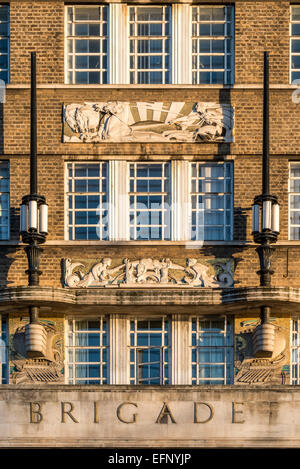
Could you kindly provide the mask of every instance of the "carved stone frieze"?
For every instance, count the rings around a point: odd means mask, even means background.
[[[63,376],[62,372],[63,366],[63,353],[62,330],[60,331],[52,321],[41,320],[40,323],[46,332],[46,339],[45,354],[44,358],[36,358],[26,359],[26,354],[25,333],[26,325],[19,322],[14,326],[11,324],[12,333],[10,337],[10,362],[13,366],[13,370],[11,376],[11,382],[14,384],[46,383],[50,384],[63,382]]]
[[[192,287],[224,288],[233,287],[233,259],[223,259],[205,262],[200,262],[195,258],[187,258],[184,265],[181,264],[182,260],[175,262],[168,258],[159,259],[145,258],[135,260],[125,259],[119,264],[114,261],[110,258],[104,258],[98,262],[84,261],[80,262],[69,259],[63,259],[64,281],[64,286],[74,288],[117,286],[123,287],[154,286],[160,287],[171,286],[177,287],[181,286]]]
[[[64,142],[92,142],[96,143],[105,142],[164,142],[169,141],[192,142],[233,142],[233,107],[228,104],[218,104],[211,102],[131,102],[108,101],[106,102],[90,102],[69,104],[64,106],[63,118],[64,126]]]

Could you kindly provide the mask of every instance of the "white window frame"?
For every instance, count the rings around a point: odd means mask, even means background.
[[[196,219],[198,213],[203,210],[196,210],[192,208],[192,196],[211,195],[222,196],[222,194],[224,198],[223,221],[223,237],[220,241],[229,241],[233,239],[233,217],[234,201],[233,203],[234,196],[233,192],[234,186],[234,170],[233,163],[224,161],[220,162],[208,161],[199,161],[197,162],[190,162],[190,173],[189,178],[190,184],[189,188],[190,200],[190,210],[191,218],[194,211],[196,214]],[[226,190],[226,181],[230,180],[230,192],[221,192],[217,193],[209,192],[192,192],[192,180],[195,179],[197,181],[201,179],[205,180],[205,178],[200,177],[194,178],[192,175],[192,165],[196,165],[197,169],[199,166],[210,167],[220,165],[224,166],[224,177],[213,178],[215,179],[224,181],[223,186]],[[228,195],[231,198],[230,209],[226,209],[226,198]],[[226,224],[226,212],[230,210],[230,224]],[[231,169],[230,170],[231,177],[226,177],[226,168],[228,165]],[[226,239],[226,228],[230,227],[230,234],[229,239]],[[195,241],[211,241],[213,240],[204,238],[203,240],[199,239],[196,237]],[[190,226],[192,231],[192,220]],[[203,229],[205,229],[205,224],[203,224]],[[191,230],[189,237],[191,240]],[[221,211],[223,209],[218,209]]]
[[[130,74],[133,74],[134,78],[132,82],[130,77],[130,84],[147,84],[147,82],[139,81],[138,78],[139,73],[162,72],[162,82],[157,84],[166,84],[165,76],[168,72],[170,80],[167,84],[172,83],[172,5],[148,5],[128,5],[129,30],[133,24],[134,34],[129,36],[129,49],[130,63],[132,57],[134,62],[134,67],[129,66]],[[163,21],[153,21],[149,22],[143,21],[141,22],[137,20],[137,8],[163,9]],[[139,40],[151,41],[156,39],[161,40],[163,44],[162,52],[158,53],[139,53],[137,49],[137,44]],[[144,56],[144,57],[157,56],[162,56],[162,69],[139,69],[137,65],[138,63],[138,58]],[[138,24],[162,24],[162,36],[140,36],[137,34]],[[130,17],[131,13],[131,9],[135,9],[135,21],[131,21]],[[167,8],[171,14],[168,23],[165,18]],[[169,56],[169,68],[165,67],[166,56]],[[169,25],[169,33],[167,36],[165,30],[167,22]],[[134,44],[134,52],[131,52],[130,44],[132,40]],[[166,42],[169,41],[169,52],[166,54]]]
[[[109,10],[109,5],[100,3],[95,5],[87,4],[88,5],[80,4],[66,5],[65,8],[65,83],[70,84],[76,84],[75,75],[77,69],[76,68],[75,59],[76,61],[76,55],[89,56],[97,56],[101,57],[101,66],[102,64],[102,57],[106,55],[107,59],[107,67],[106,71],[107,75],[107,83],[109,83],[109,25],[110,21]],[[99,7],[103,8],[107,8],[107,36],[76,36],[75,34],[71,36],[68,35],[68,24],[72,24],[73,24],[72,29],[74,30],[76,24],[86,24],[88,21],[78,21],[71,23],[68,20],[68,9],[71,8],[73,9],[73,16],[74,14],[74,9],[77,8],[88,8],[88,7],[92,8]],[[83,39],[81,40],[88,39],[97,39],[101,42],[100,53],[87,53],[75,54],[74,46],[76,39]],[[106,70],[101,67],[98,69],[79,69],[79,71],[87,72],[92,71],[99,72],[102,77],[102,72]],[[100,38],[106,38],[107,44],[107,52],[103,54],[103,39],[101,40]],[[68,48],[68,41],[71,38],[73,41],[72,53],[69,53]],[[72,68],[73,69],[69,69],[68,60],[69,55],[72,55]],[[101,21],[89,21],[88,23],[100,24],[102,29]],[[72,70],[72,82],[69,81],[69,71]],[[102,78],[98,84],[103,84]]]
[[[130,210],[128,222],[130,227],[134,229],[134,236],[130,240],[136,240],[137,236],[136,231],[138,226],[136,214],[138,212],[144,212],[148,214],[149,224],[141,225],[141,226],[150,229],[160,227],[162,234],[161,238],[150,238],[149,240],[171,240],[171,164],[168,160],[164,162],[135,162],[129,163],[129,168],[134,165],[134,171],[135,175],[132,177],[130,173],[132,169],[129,169],[129,180],[133,182],[134,186],[134,191],[129,190],[129,198]],[[163,205],[160,209],[149,208],[145,209],[140,206],[137,206],[136,198],[140,196],[160,196],[163,201]],[[157,192],[152,191],[148,192],[138,192],[135,190],[138,179],[139,181],[157,180],[162,181],[162,192]],[[152,166],[162,165],[162,177],[137,177],[136,174],[138,167],[143,165]],[[151,223],[152,214],[161,213],[161,225]],[[131,225],[130,218],[133,214],[135,222]],[[134,203],[133,208],[130,202],[130,198],[134,198]],[[168,192],[164,190],[167,183],[168,185]],[[169,175],[166,175],[166,170]]]
[[[155,238],[148,240],[139,240],[144,243],[156,241],[182,241],[191,242],[208,241],[216,242],[213,240],[191,240],[192,197],[191,188],[191,172],[192,164],[214,165],[218,164],[223,165],[231,165],[231,177],[230,188],[231,205],[230,212],[231,214],[230,239],[225,240],[225,229],[230,226],[224,223],[224,235],[222,240],[216,240],[219,242],[227,242],[233,240],[234,174],[234,169],[233,162],[224,161],[220,162],[216,162],[209,160],[201,160],[197,162],[185,160],[170,160],[154,161],[146,161],[147,164],[164,164],[168,163],[170,166],[169,177],[169,186],[168,199],[170,202],[170,208],[168,216],[169,222],[166,232],[166,236],[159,239]],[[107,224],[108,239],[97,238],[94,242],[127,241],[139,241],[130,237],[130,165],[144,164],[142,162],[126,160],[94,161],[78,160],[78,161],[65,161],[65,239],[71,241],[90,241],[87,239],[77,240],[69,238],[68,199],[69,195],[68,186],[68,164],[96,164],[107,163],[107,197],[108,205],[107,210],[108,226]],[[224,212],[224,222],[225,220],[225,210]],[[160,193],[152,193],[156,195]]]
[[[143,349],[148,351],[151,347],[143,346],[137,346],[137,336],[139,333],[143,333],[142,330],[137,330],[137,322],[140,321],[162,320],[163,328],[158,331],[145,329],[144,333],[155,334],[161,334],[162,340],[162,345],[152,347],[156,349],[160,348],[160,385],[164,385],[171,384],[172,380],[171,371],[171,350],[172,318],[166,315],[148,316],[144,315],[140,317],[132,317],[128,318],[129,327],[128,328],[128,376],[129,384],[147,386],[152,385],[149,383],[144,384],[138,382],[138,372],[137,351]],[[135,322],[135,327],[134,331],[131,330],[131,321]],[[168,345],[165,344],[165,337],[168,333]],[[134,351],[134,361],[131,360],[131,351]],[[131,376],[131,367],[134,367],[134,377]],[[165,367],[168,366],[168,376],[165,375]],[[134,345],[131,345],[131,337],[134,336]],[[165,359],[165,352],[167,352],[168,360]],[[166,331],[166,323],[168,323],[168,328]]]
[[[64,365],[65,371],[65,384],[74,385],[76,380],[76,376],[75,372],[76,364],[92,364],[99,365],[100,369],[100,377],[95,379],[91,378],[81,378],[82,381],[88,380],[93,381],[98,385],[110,384],[110,338],[109,317],[105,315],[98,315],[100,316],[78,317],[67,317],[65,320],[65,361]],[[100,320],[100,329],[94,332],[99,333],[100,341],[100,346],[83,346],[69,345],[69,334],[73,334],[73,340],[75,337],[75,321],[97,321]],[[77,350],[91,349],[100,350],[100,358],[102,357],[104,348],[106,351],[106,355],[107,359],[106,362],[98,361],[100,362],[76,362],[75,355],[76,348]],[[103,362],[107,368],[107,381],[103,383]],[[69,349],[73,349],[73,355],[74,359],[71,363],[69,360]],[[73,369],[73,377],[69,377],[69,368],[71,365]],[[69,321],[72,321],[73,325],[73,332],[69,330]],[[106,345],[103,345],[103,335],[106,334]],[[106,321],[106,331],[103,330],[103,321]],[[85,333],[91,333],[91,329],[90,331]],[[100,380],[100,384],[96,382]],[[80,383],[76,384],[80,386]],[[85,386],[85,383],[81,384]]]
[[[81,226],[81,225],[76,225],[75,220],[75,212],[80,211],[102,212],[106,211],[108,222],[106,226],[102,221],[101,224],[100,236],[97,240],[102,240],[103,229],[106,227],[108,231],[108,238],[109,236],[109,214],[108,210],[109,206],[109,167],[108,162],[104,161],[69,161],[65,163],[65,239],[75,241],[80,241],[75,239],[75,230],[76,226]],[[88,165],[93,165],[98,164],[100,169],[100,176],[88,178],[92,180],[106,180],[106,192],[101,191],[99,192],[74,192],[74,175],[75,165],[81,165],[79,164]],[[100,200],[106,194],[107,206],[103,208],[102,202],[99,208],[75,210],[75,195],[82,195],[86,196],[93,195],[99,196]],[[102,166],[107,165],[107,172],[105,179],[102,175]],[[72,210],[69,207],[69,196],[72,196],[73,204]],[[70,178],[68,173],[69,171],[69,165],[72,165],[72,177]],[[69,225],[69,212],[72,212],[72,223]],[[69,181],[72,180],[72,191],[69,193]],[[72,228],[72,238],[69,237],[69,228]],[[82,225],[83,227],[93,226],[95,225]],[[76,178],[85,180],[87,178]],[[101,214],[99,212],[99,218],[101,218]],[[98,222],[95,226],[99,226]],[[102,181],[101,183],[101,189],[102,187]],[[105,215],[104,217],[103,216],[105,222]]]
[[[221,84],[228,85],[232,85],[234,82],[234,70],[235,56],[234,58],[235,45],[234,41],[235,35],[234,24],[235,26],[235,10],[233,5],[223,5],[225,4],[213,5],[206,4],[198,5],[194,4],[191,6],[191,10],[196,7],[199,11],[202,8],[210,8],[214,9],[222,7],[225,8],[225,18],[227,18],[229,8],[232,9],[232,20],[230,21],[210,21],[195,22],[191,19],[191,24],[196,23],[199,29],[200,24],[224,24],[225,26],[224,36],[192,36],[192,41],[196,39],[199,44],[200,39],[207,40],[224,40],[224,53],[215,53],[213,52],[205,53],[198,51],[197,53],[193,53],[192,48],[191,51],[192,57],[196,56],[198,62],[200,55],[205,56],[211,57],[218,56],[224,56],[224,69],[203,69],[202,72],[208,72],[212,73],[221,71],[223,74],[223,80]],[[228,68],[227,58],[228,54],[227,47],[227,39],[230,39],[232,41],[230,54],[231,54],[231,60],[230,65]],[[198,78],[194,81],[192,80],[192,84],[201,84],[198,76],[200,73],[200,68],[198,67],[194,69],[192,67],[192,76],[195,72]],[[231,22],[231,36],[227,36],[227,24]],[[227,82],[227,72],[230,71],[231,75],[231,79]],[[214,84],[211,80],[211,82],[207,84]]]
[[[210,386],[213,386],[215,380],[217,385],[223,384],[224,385],[228,385],[233,384],[234,376],[234,322],[232,317],[226,315],[218,316],[204,316],[191,316],[190,320],[191,324],[191,361],[192,369],[196,366],[196,376],[192,377],[192,385],[202,385],[202,382],[207,381],[211,381]],[[224,338],[224,343],[226,343],[226,337],[228,325],[230,325],[230,345],[210,346],[204,345],[203,348],[209,349],[210,347],[215,349],[219,348],[224,350],[224,362],[202,362],[209,366],[210,364],[223,366],[224,370],[224,378],[199,377],[199,369],[198,352],[201,348],[201,346],[197,345],[197,340],[200,335],[198,328],[198,320],[204,321],[219,320],[224,320],[224,329],[220,333]],[[227,375],[227,366],[230,365],[231,374]],[[192,324],[195,319],[196,321],[196,330],[193,329]],[[227,350],[230,357],[229,362],[227,360],[226,362]],[[195,350],[196,360],[193,360],[192,355]],[[196,338],[196,344],[193,344],[193,334]],[[219,382],[223,379],[223,383]]]
[[[103,4],[99,3],[81,5],[85,7],[90,6],[92,7],[104,5],[108,5],[108,46],[107,55],[108,77],[108,85],[123,85],[130,84],[129,60],[130,53],[129,42],[129,8],[135,5],[127,4]],[[170,4],[171,9],[170,32],[171,47],[170,54],[170,85],[192,84],[192,12],[193,4]],[[234,6],[229,3],[221,6],[228,6],[233,7],[232,38],[232,45],[231,84],[235,83],[234,82],[235,45],[234,10]],[[65,5],[65,83],[68,84],[67,65],[67,8],[71,6],[76,6],[75,4]],[[204,7],[215,7],[220,6],[215,4],[205,4]],[[148,4],[142,5],[137,3],[137,6],[151,6]],[[144,86],[143,84],[137,85],[132,84],[131,86]],[[163,84],[158,85],[147,85],[150,86],[163,86]]]
[[[298,238],[293,239],[291,235],[291,231],[292,227],[299,227],[299,232],[300,230],[300,222],[299,225],[295,225],[291,223],[291,214],[292,212],[296,212],[298,211],[300,216],[300,208],[298,209],[292,209],[291,206],[291,197],[298,194],[300,198],[300,191],[298,192],[292,192],[291,189],[291,180],[294,179],[299,179],[299,183],[300,181],[300,177],[298,178],[291,178],[291,169],[293,165],[298,166],[300,171],[300,162],[294,161],[296,162],[290,162],[289,165],[289,169],[288,190],[288,239],[291,240],[300,240],[300,235],[299,238]]]
[[[300,21],[292,21],[292,10],[295,6],[296,7],[300,8],[300,4],[294,4],[290,5],[290,22],[289,27],[290,43],[289,64],[289,81],[292,85],[293,84],[292,75],[293,72],[297,72],[298,71],[300,76],[300,68],[299,66],[299,69],[293,69],[292,66],[292,55],[299,56],[300,58],[300,51],[297,53],[293,53],[292,50],[292,42],[294,38],[299,38],[299,44],[300,42],[300,36],[293,36],[292,33],[292,25],[295,24],[300,24]],[[300,77],[299,78],[298,80],[300,80]]]
[[[291,319],[290,326],[290,385],[300,385],[300,321],[299,317],[295,317]],[[297,377],[293,378],[294,370],[294,366],[297,371]],[[294,360],[294,355],[297,355],[296,360]],[[295,330],[296,324],[298,331]]]

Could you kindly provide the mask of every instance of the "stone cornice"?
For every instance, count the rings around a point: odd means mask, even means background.
[[[173,312],[208,314],[233,313],[242,313],[257,309],[264,304],[272,307],[272,313],[292,314],[300,312],[300,288],[278,287],[253,287],[220,289],[184,287],[143,287],[121,288],[117,286],[108,286],[104,288],[73,288],[35,287],[20,286],[16,287],[4,288],[0,290],[0,311],[13,313],[23,311],[27,313],[28,305],[37,305],[41,307],[41,312],[63,314],[82,314],[119,312],[141,314],[146,312],[164,314]]]

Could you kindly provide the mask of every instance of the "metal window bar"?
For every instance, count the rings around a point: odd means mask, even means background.
[[[169,341],[168,337],[169,323],[166,318],[162,318],[142,319],[130,319],[130,344],[129,348],[130,360],[130,384],[141,384],[145,385],[158,384],[169,384]],[[146,345],[140,345],[146,342]]]
[[[233,168],[231,163],[191,163],[191,187],[190,192],[192,217],[191,230],[191,239],[198,240],[231,240],[233,235]],[[209,220],[209,216],[220,214],[222,219],[222,223],[207,223],[205,219]],[[214,167],[216,170],[223,169],[223,176],[212,176],[211,174]],[[211,191],[212,184],[223,186],[221,191]],[[223,199],[223,207],[212,207],[212,202],[214,203]],[[204,171],[204,175],[199,176],[200,171]],[[217,232],[222,233],[221,237],[217,236]],[[200,187],[206,190],[199,190]],[[218,184],[220,182],[223,184]]]
[[[108,359],[109,355],[107,327],[107,322],[104,316],[92,319],[68,319],[67,342],[68,343],[66,352],[67,360],[67,380],[68,384],[108,384],[109,368]]]
[[[84,5],[66,6],[66,46],[67,50],[66,57],[66,81],[70,84],[104,84],[108,83],[108,20],[109,7],[106,5],[96,6]]]
[[[171,77],[171,6],[136,6],[134,7],[129,7],[129,20],[130,80],[130,84],[166,84],[170,83]],[[160,14],[161,19],[152,19],[156,16]],[[151,14],[154,16],[151,20]]]
[[[192,384],[206,384],[210,385],[219,384],[232,384],[233,380],[233,340],[232,321],[226,317],[208,318],[193,317],[192,320],[192,345],[191,349],[192,359]],[[219,351],[223,356],[223,360],[200,360],[201,352],[211,356]],[[205,343],[217,338],[222,340],[222,345],[209,345]],[[212,376],[217,367],[222,371],[221,376]],[[222,322],[222,327],[213,327],[214,321]],[[206,370],[210,376],[200,376]],[[206,328],[202,325],[206,323]],[[202,346],[200,342],[204,343]]]
[[[170,239],[170,163],[153,163],[149,164],[139,163],[130,163],[130,190],[129,194],[130,208],[130,239],[160,239],[165,240]],[[156,176],[150,173],[152,168],[155,172],[155,167],[161,174],[161,176]],[[161,181],[161,190],[152,190],[156,184]],[[139,173],[144,170],[148,175],[142,177]],[[143,185],[149,190],[140,190]]]
[[[206,5],[208,6],[192,6],[192,80],[193,84],[212,84],[216,83],[225,84],[232,84],[234,79],[234,6],[229,6]]]
[[[108,239],[108,165],[106,162],[94,163],[73,163],[67,163],[66,171],[66,235],[69,240],[81,239],[100,239],[104,240]],[[80,177],[80,172],[86,172],[86,175]],[[87,190],[79,190],[81,186]],[[94,176],[88,173],[94,174],[99,174]]]

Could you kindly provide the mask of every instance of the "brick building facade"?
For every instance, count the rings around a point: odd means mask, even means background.
[[[288,1],[180,2],[77,2],[12,0],[0,3],[0,47],[0,78],[6,81],[5,102],[1,104],[0,138],[2,183],[0,281],[2,383],[0,391],[4,403],[12,392],[16,397],[16,423],[0,444],[20,446],[40,445],[89,446],[295,446],[299,445],[300,428],[293,414],[299,400],[299,319],[300,201],[299,108],[297,93],[300,5]],[[277,196],[280,206],[280,232],[272,260],[273,275],[270,287],[260,286],[259,261],[252,235],[252,203],[262,189],[263,94],[263,52],[270,52],[270,193]],[[49,209],[48,232],[41,256],[39,286],[28,286],[28,262],[20,236],[19,216],[22,197],[30,192],[30,53],[34,50],[37,57],[37,112],[38,192],[45,196]],[[26,355],[25,332],[30,306],[39,307],[39,322],[46,332],[46,345],[40,357],[31,358]],[[253,339],[261,321],[261,306],[271,307],[269,322],[273,329],[273,349],[265,357],[255,352]],[[184,124],[195,110],[195,103],[203,104],[206,112],[192,129]],[[91,422],[79,424],[89,401],[91,405]],[[46,427],[51,405],[59,410],[51,422],[56,427]],[[126,109],[128,121],[112,107],[118,103]],[[102,415],[107,427],[94,433]],[[3,403],[3,419],[8,425],[9,413]],[[231,112],[230,123],[225,125],[224,113]],[[19,428],[26,428],[27,438],[21,437]],[[107,409],[116,402],[117,412]],[[190,401],[194,408],[184,410]]]

